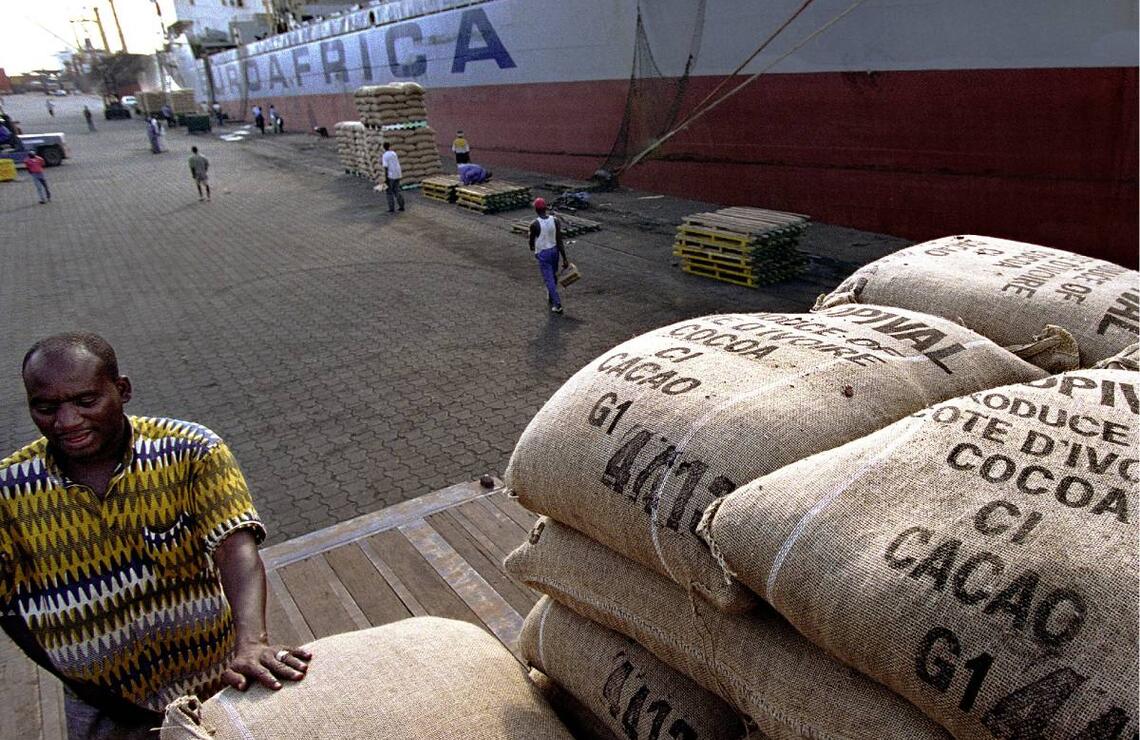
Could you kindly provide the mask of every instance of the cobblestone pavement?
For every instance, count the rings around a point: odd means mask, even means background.
[[[17,365],[27,347],[42,335],[83,327],[109,338],[136,390],[129,412],[197,420],[221,434],[236,451],[275,543],[487,472],[502,473],[518,435],[543,402],[581,365],[628,337],[689,316],[725,311],[802,310],[855,266],[906,244],[903,240],[817,224],[803,246],[814,255],[811,275],[773,289],[754,291],[687,276],[671,265],[670,242],[680,215],[710,206],[640,193],[602,194],[590,216],[605,223],[604,230],[577,239],[569,249],[585,278],[567,291],[565,316],[550,316],[536,263],[507,225],[526,211],[487,217],[408,193],[408,212],[391,216],[368,183],[340,174],[331,141],[295,134],[230,143],[173,129],[165,138],[169,153],[151,155],[141,121],[103,121],[95,99],[59,98],[51,120],[40,96],[9,96],[3,103],[28,133],[62,129],[67,135],[72,158],[46,172],[55,200],[38,206],[30,179],[0,184],[0,446],[5,454],[36,436],[25,407]],[[210,159],[213,202],[199,203],[185,160],[193,143]],[[86,101],[97,113],[98,133],[87,134],[80,110]],[[543,176],[513,172],[510,177],[541,184]]]

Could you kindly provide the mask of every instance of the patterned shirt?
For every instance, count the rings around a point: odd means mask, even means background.
[[[91,489],[68,480],[53,461],[44,437],[0,462],[0,610],[21,616],[60,672],[72,678],[97,685],[140,706],[161,712],[170,701],[189,693],[205,697],[218,689],[226,658],[233,650],[232,615],[211,555],[226,536],[239,528],[250,528],[259,542],[266,536],[239,468],[226,444],[206,427],[171,419],[128,417],[132,440],[101,501]]]

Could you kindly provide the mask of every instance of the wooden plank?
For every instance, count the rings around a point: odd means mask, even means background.
[[[518,612],[525,615],[538,600],[537,594],[524,586],[513,581],[503,570],[502,561],[493,559],[487,556],[455,520],[444,513],[431,515],[427,520],[436,531]]]
[[[489,509],[478,502],[470,502],[456,508],[495,544],[505,556],[515,549],[526,539],[528,532],[508,517],[493,507]]]
[[[267,629],[271,642],[295,646],[301,645],[308,641],[297,631],[281,603],[280,599],[272,588],[267,588],[266,607],[266,613]]]
[[[279,570],[283,581],[292,595],[306,623],[317,639],[358,629],[356,622],[341,603],[339,596],[326,578],[327,564],[320,554],[298,562]]]
[[[431,615],[462,620],[477,624],[482,624],[477,615],[472,611],[399,530],[390,530],[371,535],[368,540],[412,595]]]
[[[487,498],[529,533],[539,515],[528,510],[519,503],[517,497],[513,497],[504,492]]]
[[[517,547],[528,535],[530,530],[530,526],[525,526],[517,522],[511,517],[504,512],[490,500],[491,496],[473,502],[484,508],[497,521],[499,525],[509,530],[518,532],[514,547]]]
[[[382,509],[308,534],[262,550],[261,554],[267,569],[272,570],[357,540],[375,532],[392,528],[447,508],[458,502],[466,501],[493,493],[497,488],[485,488],[475,481],[459,484]],[[502,485],[496,480],[496,486]]]
[[[64,704],[64,694],[62,682],[52,674],[37,666],[36,668],[39,686],[40,706],[40,712],[44,740],[67,740],[66,719]]]
[[[453,517],[478,544],[481,549],[492,559],[501,563],[514,548],[505,549],[487,535],[479,525],[458,508],[454,508],[446,512],[447,515]]]
[[[755,288],[758,283],[752,279],[743,279],[735,275],[728,275],[716,270],[710,270],[690,264],[682,263],[681,269],[686,272],[701,277],[710,278],[751,288]]]
[[[407,609],[415,616],[426,616],[430,613],[416,598],[395,572],[381,556],[371,542],[365,540],[357,543],[359,547]]]
[[[0,640],[0,684],[4,689],[0,694],[0,738],[41,738],[44,734],[40,704],[40,686],[37,674],[38,669],[35,663],[25,656],[13,641],[4,636]]]
[[[523,616],[517,611],[435,530],[425,521],[421,520],[401,527],[400,531],[437,573],[478,617],[482,622],[511,652],[521,659],[518,649],[518,638],[523,622]]]
[[[402,603],[399,597],[371,562],[359,546],[354,544],[341,547],[325,554],[326,559],[365,615],[371,625],[381,625],[400,620],[411,615],[411,611]]]
[[[455,509],[438,514],[439,517],[450,519],[459,530],[470,539],[487,560],[495,564],[507,577],[518,588],[536,600],[542,595],[507,573],[503,567],[503,562],[510,553],[504,551],[487,537],[483,532]]]
[[[279,572],[275,570],[267,570],[267,581],[270,597],[280,606],[286,617],[290,628],[300,644],[309,643],[316,638],[301,613],[295,601],[286,586]]]

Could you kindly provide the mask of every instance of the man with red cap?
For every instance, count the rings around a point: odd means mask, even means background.
[[[534,207],[538,216],[529,226],[529,248],[537,259],[548,293],[548,300],[552,314],[561,314],[563,310],[557,288],[557,275],[560,256],[564,270],[569,265],[564,246],[560,224],[554,216],[548,214],[546,202],[542,197],[534,199]]]

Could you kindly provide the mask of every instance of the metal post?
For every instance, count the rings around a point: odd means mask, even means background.
[[[99,30],[104,49],[109,53],[110,53],[109,45],[101,19],[98,6],[94,7],[95,20]]]
[[[115,0],[108,0],[112,11],[113,17],[123,52],[128,53],[127,45],[123,31],[120,24],[115,5]]]

